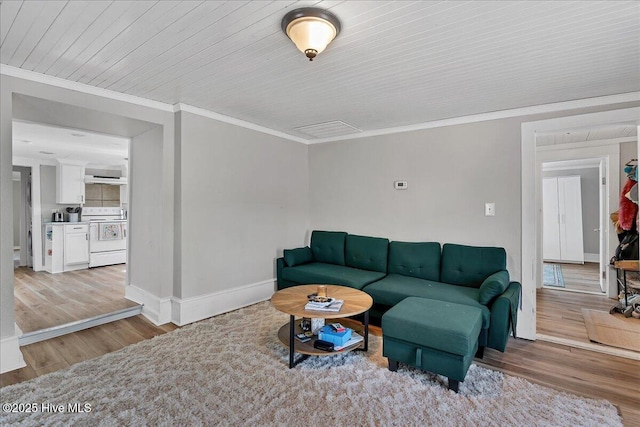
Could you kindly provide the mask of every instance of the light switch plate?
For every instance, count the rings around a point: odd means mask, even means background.
[[[489,203],[485,203],[485,216],[495,216],[495,203],[491,202]]]

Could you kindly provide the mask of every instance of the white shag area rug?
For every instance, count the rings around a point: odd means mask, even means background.
[[[227,425],[234,426],[500,426],[617,426],[622,424],[615,407],[607,401],[587,399],[533,384],[525,380],[473,365],[457,395],[446,388],[446,379],[401,365],[398,372],[390,372],[381,354],[382,338],[371,335],[369,352],[354,352],[328,357],[311,357],[293,369],[288,369],[288,350],[277,340],[277,330],[288,320],[288,316],[273,309],[268,302],[264,302],[197,323],[123,349],[26,382],[0,389],[3,412],[0,416],[0,425],[177,426]],[[35,404],[36,413],[6,413],[6,404]]]

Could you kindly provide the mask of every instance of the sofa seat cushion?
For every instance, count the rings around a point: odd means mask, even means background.
[[[282,277],[286,280],[292,281],[301,284],[312,284],[316,283],[325,284],[333,284],[347,286],[357,289],[361,289],[366,285],[376,281],[385,276],[385,273],[358,269],[332,264],[314,262],[293,267],[287,267],[282,270]]]
[[[491,312],[487,306],[480,304],[479,299],[479,289],[453,285],[394,274],[391,274],[383,279],[369,285],[362,290],[371,295],[375,303],[388,306],[394,306],[403,300],[408,297],[419,297],[446,302],[450,302],[479,308],[482,313],[482,329],[489,329]]]
[[[481,313],[480,309],[466,305],[414,297],[408,297],[385,313],[382,319],[383,336],[410,343],[422,347],[434,349],[457,355],[464,356],[472,354],[477,347],[478,338],[481,327]]]

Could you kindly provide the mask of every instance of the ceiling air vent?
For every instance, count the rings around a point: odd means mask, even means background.
[[[294,130],[316,139],[337,137],[361,132],[363,131],[342,121],[337,120],[333,121],[310,125],[294,128]]]

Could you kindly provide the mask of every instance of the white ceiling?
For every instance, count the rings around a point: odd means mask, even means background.
[[[480,113],[629,92],[640,91],[640,2],[595,1],[591,2],[511,1],[227,1],[3,1],[0,5],[0,63],[170,104],[184,103],[300,137],[313,138],[295,129],[325,122],[341,121],[359,130],[370,131]],[[316,5],[332,10],[342,22],[342,34],[314,61],[309,63],[280,30],[280,19],[291,8]]]
[[[13,158],[25,158],[36,159],[46,162],[52,162],[59,159],[86,162],[87,168],[106,169],[124,169],[128,163],[129,138],[115,136],[33,123],[13,121],[12,125],[13,147]]]
[[[549,132],[536,134],[536,146],[542,146],[582,142],[611,139],[624,139],[628,138],[631,142],[631,138],[637,137],[637,124],[626,124],[622,123],[603,126],[587,128],[570,129],[566,129],[561,132]]]

